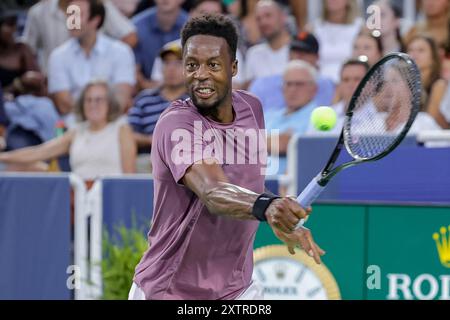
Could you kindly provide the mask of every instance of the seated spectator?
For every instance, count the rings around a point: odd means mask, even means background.
[[[381,38],[378,36],[374,36],[373,33],[368,30],[363,30],[356,38],[353,47],[353,55],[352,53],[353,58],[363,59],[370,65],[368,66],[372,66],[377,62],[383,57],[383,48]]]
[[[259,78],[252,82],[249,91],[256,95],[260,99],[265,113],[282,109],[286,106],[286,103],[283,94],[283,75],[276,75],[272,76]],[[293,37],[290,45],[289,60],[303,60],[318,68],[319,54],[319,45],[317,39],[311,33],[301,32],[294,37]],[[335,93],[335,86],[332,80],[319,76],[317,82],[318,89],[315,99],[318,105],[329,105],[332,103]]]
[[[449,18],[450,2],[449,0],[422,0],[422,11],[424,15],[424,21],[420,21],[412,27],[405,37],[405,43],[410,43],[414,37],[420,34],[428,34],[435,42],[438,49],[443,51],[448,43],[449,34],[448,32],[450,20]]]
[[[159,0],[155,0],[156,6],[152,8],[145,10],[134,17],[133,21],[137,29],[138,37],[138,43],[134,50],[137,66],[137,73],[138,85],[140,89],[153,88],[160,84],[151,78],[152,74],[153,65],[160,50],[166,43],[180,38],[180,32],[184,24],[188,19],[188,15],[185,11],[181,9],[182,0],[173,0],[169,1]]]
[[[139,4],[139,0],[111,0],[111,1],[123,15],[129,18],[132,17],[137,8],[138,4]]]
[[[154,6],[157,2],[157,0],[139,0],[134,15],[136,15]],[[186,11],[189,11],[191,8],[193,1],[196,1],[194,0],[183,0],[181,8]],[[121,0],[116,0],[119,1],[123,1]],[[255,0],[257,1],[259,0]]]
[[[262,0],[257,3],[255,14],[258,26],[265,42],[261,43],[249,48],[246,55],[246,79],[248,84],[259,78],[273,75],[282,74],[289,60],[289,47],[291,39],[288,31],[286,27],[286,15],[280,5],[274,1],[270,0]]]
[[[441,77],[441,61],[435,41],[430,37],[423,35],[416,35],[407,45],[407,52],[416,62],[421,74],[421,78],[424,89],[422,95],[424,98],[423,110],[429,113],[438,123],[441,127],[445,128],[447,124],[440,111],[440,106],[447,87],[447,81]]]
[[[439,109],[440,113],[439,117],[440,119],[438,122],[443,129],[450,129],[450,84],[446,87],[446,91],[440,105]]]
[[[318,131],[310,122],[307,132],[310,135],[339,135],[341,132],[346,110],[349,103],[357,87],[369,70],[369,66],[367,62],[356,59],[350,59],[342,65],[341,74],[341,81],[337,88],[337,92],[340,99],[338,102],[331,106],[336,112],[338,119],[334,128],[329,131]]]
[[[286,173],[286,156],[287,148],[290,138],[296,134],[305,134],[308,128],[312,111],[318,106],[314,98],[317,91],[317,71],[313,66],[303,61],[295,60],[288,63],[283,80],[283,91],[286,104],[285,109],[276,111],[268,114],[265,118],[268,135],[268,152],[271,154],[267,174],[282,174]],[[279,135],[271,134],[271,130],[279,130]]]
[[[4,150],[6,148],[6,144],[5,135],[6,129],[9,124],[9,120],[8,119],[4,108],[3,91],[0,85],[0,151]]]
[[[226,14],[225,8],[221,1],[222,0],[196,0],[193,4],[190,13],[190,17],[193,18],[203,15],[208,14]],[[244,87],[245,81],[245,68],[243,55],[238,48],[236,54],[236,58],[238,61],[238,71],[237,75],[233,79],[233,89],[240,89]],[[152,81],[156,82],[161,83],[162,79],[162,64],[161,59],[159,56],[155,58],[155,60],[152,71]]]
[[[0,82],[4,91],[11,91],[13,86],[13,82],[18,80],[26,71],[35,71],[40,70],[30,48],[25,44],[16,41],[15,36],[17,25],[17,15],[13,12],[3,11],[5,12],[0,12]]]
[[[378,114],[371,123],[372,128],[382,128],[387,132],[395,133],[401,131],[408,121],[410,113],[404,111],[410,109],[412,102],[412,95],[409,90],[407,81],[404,76],[405,72],[401,66],[395,65],[386,70],[384,77],[384,85],[378,93],[376,98],[374,99],[375,105],[383,106],[382,108],[377,107]],[[408,132],[409,135],[416,135],[421,132],[427,130],[441,130],[440,127],[428,113],[424,112],[419,112]]]
[[[331,79],[337,84],[339,81],[339,74],[342,64],[352,56],[352,46],[356,37],[360,31],[363,25],[363,20],[360,16],[358,5],[356,0],[345,0],[341,1],[329,0],[322,0],[323,13],[321,18],[306,27],[307,29],[316,35],[320,45],[320,66],[321,74]]]
[[[71,1],[69,0],[41,0],[29,9],[23,37],[23,41],[31,47],[39,58],[39,64],[43,72],[47,74],[48,68],[48,60],[52,51],[70,39],[70,33],[67,27],[67,19],[66,10]],[[102,27],[102,31],[107,35],[115,39],[120,40],[133,47],[137,44],[137,35],[133,23],[120,13],[113,3],[108,0],[103,1],[105,8],[105,21]],[[86,0],[84,1],[97,3],[102,0]]]
[[[91,180],[101,175],[135,173],[135,165],[136,149],[131,129],[120,117],[120,106],[115,98],[113,91],[109,88],[107,83],[101,81],[89,83],[82,92],[77,105],[76,112],[82,122],[62,136],[51,140],[43,144],[8,152],[0,153],[0,162],[19,165],[27,165],[48,160],[69,153],[71,167],[73,172],[86,180]]]
[[[113,39],[99,32],[104,20],[105,12],[103,4],[96,0],[72,0],[70,4],[78,5],[81,10],[81,28],[70,30],[72,38],[53,51],[50,57],[48,78],[49,86],[49,92],[52,96],[56,106],[61,115],[65,116],[69,128],[75,121],[72,113],[75,101],[86,84],[93,79],[102,79],[113,85],[123,111],[128,109],[131,104],[135,81],[135,65],[133,53],[129,46],[119,41]]]
[[[379,0],[374,3],[374,5],[378,5],[380,9],[381,13],[381,27],[379,31],[381,35],[382,45],[384,51],[384,55],[394,52],[404,52],[405,50],[401,33],[401,19],[403,15],[402,8],[393,0]]]
[[[445,51],[447,51],[444,57],[443,56],[441,71],[441,77],[448,82],[450,81],[450,47]]]
[[[149,151],[152,143],[152,134],[161,113],[169,106],[172,101],[187,98],[183,75],[182,55],[181,40],[176,40],[165,45],[160,52],[160,56],[162,60],[162,65],[163,81],[160,87],[153,89],[144,89],[135,99],[134,106],[128,111],[128,120],[133,129],[135,140],[139,148],[144,151]]]
[[[259,43],[261,39],[260,31],[257,24],[254,10],[258,1],[258,0],[249,1],[245,0],[225,0],[224,2],[229,13],[234,20],[237,26],[240,33],[240,37],[238,45],[240,49],[245,56],[248,48]]]
[[[45,78],[41,73],[33,71],[29,71],[21,76],[13,93],[15,97],[12,101],[5,101],[4,106],[9,123],[6,133],[6,142],[7,150],[13,150],[43,143],[55,137],[55,127],[58,120],[59,116],[53,103],[46,95],[45,84]]]

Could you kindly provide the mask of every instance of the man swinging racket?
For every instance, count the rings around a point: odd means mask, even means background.
[[[190,99],[174,101],[162,114],[155,128],[151,155],[153,168],[154,188],[154,213],[148,238],[150,246],[137,266],[128,299],[262,299],[262,289],[252,281],[253,261],[253,244],[259,221],[267,221],[278,238],[287,244],[292,255],[296,246],[301,246],[318,264],[324,252],[315,243],[308,229],[302,228],[295,230],[296,224],[310,213],[310,209],[305,210],[293,199],[264,193],[264,176],[262,171],[265,160],[253,161],[255,156],[261,154],[260,150],[254,150],[252,143],[236,143],[236,137],[229,138],[235,133],[253,131],[258,132],[264,129],[264,119],[261,105],[257,98],[244,91],[231,91],[232,78],[237,72],[236,51],[238,36],[232,21],[223,16],[206,16],[190,19],[182,31],[184,77]]]

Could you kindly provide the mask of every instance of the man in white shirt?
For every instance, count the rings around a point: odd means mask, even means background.
[[[70,38],[70,34],[66,24],[67,18],[66,9],[70,0],[42,0],[31,7],[28,13],[23,37],[23,41],[29,45],[39,57],[39,64],[41,69],[45,74],[47,71],[49,57],[52,51]],[[133,47],[137,42],[137,36],[135,28],[132,22],[125,17],[109,0],[104,1],[106,14],[104,23],[102,29],[108,36],[122,41]]]
[[[71,0],[70,4],[78,5],[81,10],[81,28],[71,30],[72,38],[53,51],[49,58],[48,88],[57,108],[61,115],[71,114],[76,100],[84,86],[93,79],[103,79],[113,86],[121,105],[124,110],[130,105],[134,86],[136,82],[135,75],[135,62],[133,52],[129,46],[119,41],[111,39],[98,31],[102,25],[105,15],[104,5],[99,0]],[[74,119],[69,119],[69,125]]]
[[[287,17],[281,6],[273,0],[260,0],[257,5],[255,11],[258,26],[263,37],[265,38],[266,42],[254,46],[248,49],[246,56],[246,79],[248,84],[256,78],[269,76],[283,73],[287,65],[289,58],[289,46],[291,39],[288,31],[286,27],[286,23]]]

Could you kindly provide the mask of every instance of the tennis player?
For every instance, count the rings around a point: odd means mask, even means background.
[[[308,229],[302,228],[295,230],[296,223],[310,213],[310,207],[306,210],[299,206],[294,199],[280,197],[264,192],[264,176],[261,172],[265,158],[255,163],[250,160],[262,150],[254,150],[249,146],[241,147],[234,145],[234,139],[226,139],[227,135],[240,130],[264,130],[264,119],[261,105],[258,99],[244,91],[231,91],[232,78],[237,72],[236,50],[238,37],[234,24],[225,16],[206,16],[190,19],[182,30],[183,60],[185,81],[190,99],[174,102],[162,114],[155,128],[151,155],[153,167],[154,189],[154,212],[151,229],[148,236],[149,248],[136,268],[133,284],[128,299],[262,299],[262,289],[252,281],[253,261],[253,244],[259,221],[267,221],[276,235],[287,244],[289,251],[294,255],[294,247],[300,246],[318,263],[323,252],[315,243]],[[223,147],[227,152],[211,151],[211,138],[224,142]],[[236,158],[251,159],[246,163],[239,163]],[[228,150],[234,151],[234,155],[230,157]]]

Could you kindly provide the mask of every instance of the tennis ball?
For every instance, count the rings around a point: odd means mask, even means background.
[[[317,130],[322,131],[328,131],[334,128],[335,124],[336,126],[337,117],[336,113],[333,108],[324,106],[322,106],[314,109],[311,115],[311,121],[313,125]]]

